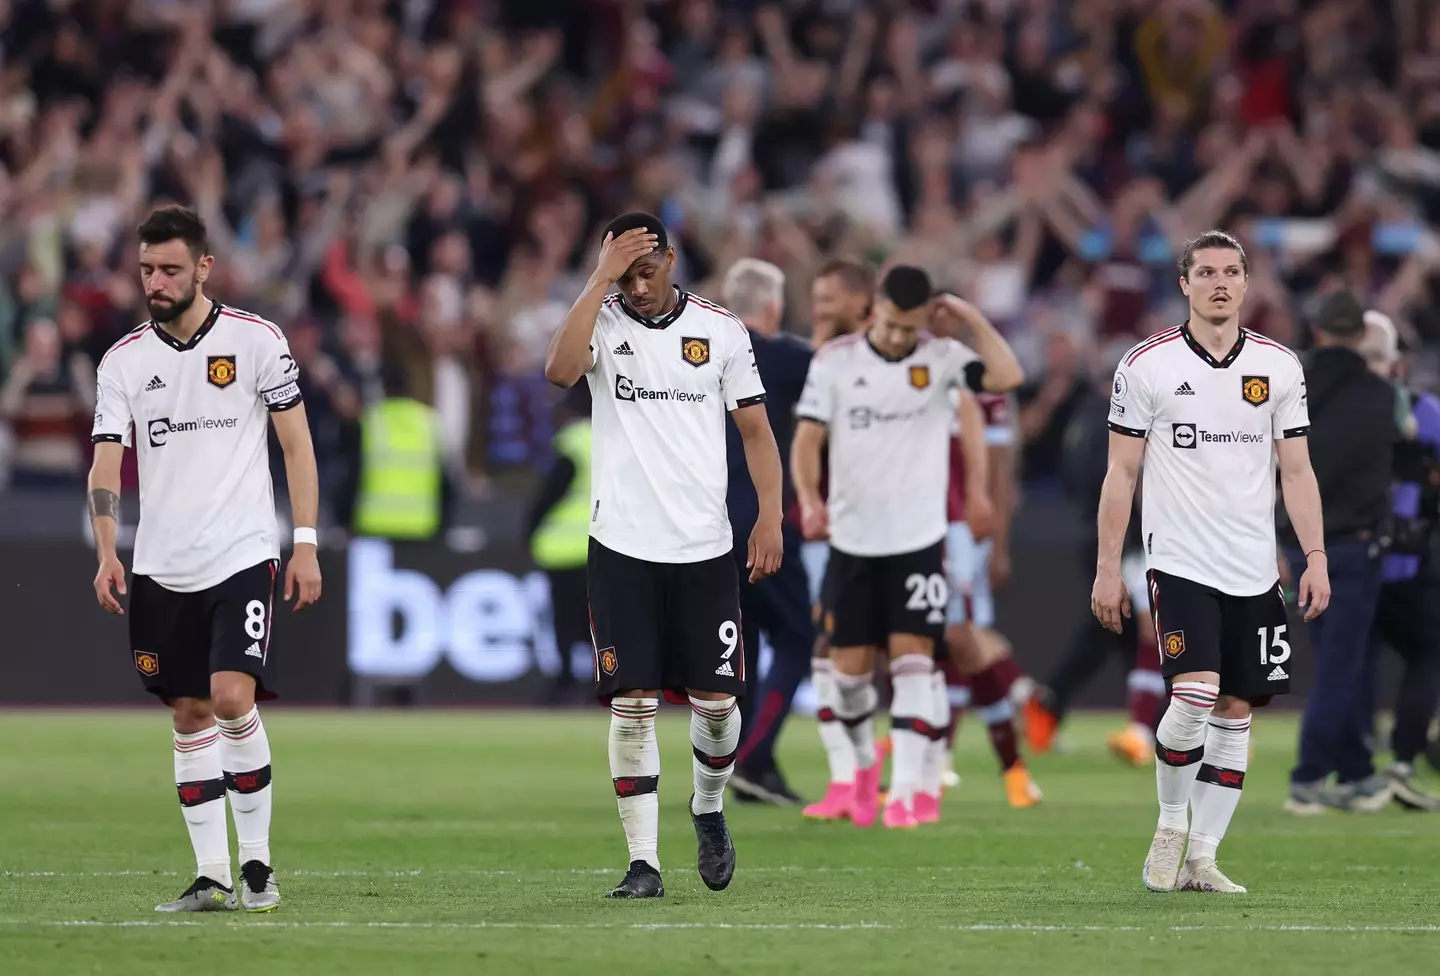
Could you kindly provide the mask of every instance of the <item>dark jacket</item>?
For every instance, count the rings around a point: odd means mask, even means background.
[[[1369,370],[1363,358],[1351,350],[1331,347],[1314,350],[1306,359],[1305,370],[1310,424],[1309,447],[1322,501],[1326,536],[1349,535],[1377,529],[1388,514],[1395,445],[1402,435],[1397,424],[1396,391],[1392,385]]]
[[[787,511],[794,507],[794,493],[789,474],[789,451],[794,428],[794,413],[806,380],[812,352],[804,343],[788,335],[772,337],[753,331],[750,335],[756,368],[766,391],[766,411],[779,451],[784,474],[782,503]],[[729,478],[727,507],[733,533],[740,552],[744,553],[743,540],[747,539],[759,515],[759,504],[749,472],[742,438],[733,420],[727,417],[727,443]]]

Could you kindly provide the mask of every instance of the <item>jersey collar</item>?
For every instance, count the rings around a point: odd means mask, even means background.
[[[1188,321],[1181,326],[1181,334],[1188,347],[1200,358],[1214,369],[1225,369],[1236,361],[1246,342],[1246,330],[1242,328],[1238,330],[1238,335],[1234,344],[1222,360],[1217,360],[1197,341],[1191,332]]]
[[[624,313],[648,329],[663,330],[679,319],[687,304],[689,297],[687,292],[675,285],[677,300],[675,305],[669,313],[657,319],[653,319],[640,313],[631,307],[622,295],[618,303]]]
[[[901,362],[913,355],[920,345],[918,338],[914,346],[899,356],[891,356],[881,351],[874,343],[867,330],[865,337],[866,344],[876,356],[885,361],[891,363],[896,363]]]
[[[223,308],[221,303],[212,300],[212,309],[202,324],[186,342],[182,342],[165,330],[157,323],[152,320],[150,324],[154,332],[161,340],[174,349],[181,352],[194,348],[214,326]]]

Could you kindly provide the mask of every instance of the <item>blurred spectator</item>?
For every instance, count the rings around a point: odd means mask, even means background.
[[[85,352],[66,348],[59,326],[47,319],[35,319],[26,325],[21,352],[0,390],[0,417],[10,425],[12,442],[10,466],[12,482],[20,487],[75,487],[81,485],[87,458],[83,448],[88,431],[86,425],[94,408],[95,369]]]

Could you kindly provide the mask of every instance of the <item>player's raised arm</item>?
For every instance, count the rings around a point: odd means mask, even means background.
[[[117,441],[99,441],[95,443],[94,457],[88,479],[89,510],[99,566],[93,587],[100,605],[109,612],[123,615],[124,611],[112,592],[112,586],[121,595],[126,595],[125,571],[116,551],[116,540],[119,512],[119,495],[121,488],[121,468],[125,446]]]
[[[1023,371],[1012,349],[1000,333],[974,305],[949,293],[936,296],[935,304],[959,321],[968,332],[968,343],[978,355],[984,366],[980,391],[1002,393],[1017,389],[1024,380]]]
[[[965,464],[965,519],[977,541],[989,537],[994,530],[996,513],[989,489],[989,462],[985,431],[985,414],[976,396],[968,390],[960,390],[956,413],[960,425],[959,436]]]
[[[570,387],[592,368],[594,361],[592,343],[595,326],[605,295],[612,284],[625,274],[635,260],[655,249],[659,237],[643,228],[633,228],[616,236],[607,234],[601,248],[596,268],[582,293],[575,301],[547,348],[544,373],[548,382],[566,388]]]

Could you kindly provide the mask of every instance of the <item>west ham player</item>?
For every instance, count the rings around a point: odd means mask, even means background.
[[[1014,509],[1014,424],[1006,395],[984,394],[961,406],[959,437],[952,440],[950,486],[948,498],[947,568],[950,574],[951,596],[947,612],[946,644],[949,649],[936,685],[947,728],[939,741],[938,775],[943,778],[950,765],[949,742],[966,705],[973,701],[986,725],[991,745],[1000,763],[1007,800],[1015,809],[1033,806],[1044,798],[1020,755],[1012,698],[1027,680],[1013,658],[1008,642],[994,630],[995,616],[991,582],[992,560],[998,548],[1001,570],[1008,575],[1008,525]],[[966,434],[966,426],[973,427],[976,433]],[[930,808],[928,799],[919,805]]]
[[[824,798],[804,808],[803,816],[822,820],[845,819],[851,815],[857,771],[875,766],[878,760],[873,739],[867,739],[857,745],[851,735],[859,730],[840,721],[837,711],[841,704],[828,651],[829,645],[822,628],[816,639],[811,665],[811,679],[815,694],[819,733],[828,759],[829,781]],[[875,276],[867,266],[851,260],[833,259],[820,268],[812,285],[813,348],[818,349],[833,338],[857,333],[865,329],[875,291]],[[829,543],[823,536],[805,541],[800,551],[810,586],[810,598],[816,623],[822,623],[820,593],[829,555]],[[820,494],[825,497],[823,464]],[[863,713],[874,712],[873,702]]]
[[[765,411],[765,396],[744,324],[724,309],[676,287],[672,281],[675,254],[658,217],[634,211],[613,219],[606,228],[596,270],[549,345],[544,373],[550,382],[567,387],[585,376],[593,394],[592,498],[588,582],[598,696],[612,705],[608,752],[617,803],[629,850],[629,870],[610,898],[663,897],[657,848],[659,754],[654,723],[661,693],[690,705],[694,792],[688,805],[697,837],[699,874],[712,891],[728,886],[736,861],[721,802],[741,737],[737,697],[746,688],[737,574],[726,507],[727,471],[725,418],[728,411],[739,430],[758,499],[758,519],[749,537],[746,563],[751,583],[776,572],[782,559],[780,459]]]
[[[225,798],[234,814],[241,866],[239,904],[252,913],[273,910],[281,903],[270,857],[271,761],[269,744],[255,701],[273,698],[272,610],[280,548],[268,459],[266,416],[271,418],[284,453],[294,524],[294,551],[285,573],[284,600],[296,596],[296,610],[318,600],[321,589],[315,530],[318,496],[316,466],[295,364],[283,335],[272,323],[209,299],[202,290],[213,266],[203,222],[191,210],[168,206],[152,213],[138,229],[141,279],[151,319],[115,343],[98,366],[89,500],[99,565],[93,588],[102,607],[115,614],[127,613],[115,597],[128,592],[115,541],[123,452],[132,442],[137,451],[141,496],[128,615],[132,662],[144,687],[172,707],[174,727],[174,767],[178,793],[197,862],[197,879],[176,901],[156,907],[165,912],[236,910],[228,843]]]
[[[1274,514],[1276,459],[1286,507],[1309,564],[1298,585],[1306,620],[1316,618],[1330,601],[1320,497],[1308,453],[1306,392],[1301,364],[1287,348],[1238,327],[1238,317],[1248,282],[1247,256],[1233,236],[1211,230],[1186,244],[1180,266],[1180,288],[1190,301],[1188,322],[1137,344],[1122,360],[1114,376],[1110,414],[1109,464],[1099,504],[1099,548],[1091,611],[1117,634],[1131,607],[1122,578],[1121,555],[1136,479],[1144,462],[1142,525],[1150,591],[1165,678],[1172,683],[1172,698],[1155,736],[1159,823],[1141,874],[1148,889],[1244,893],[1216,867],[1216,851],[1238,803],[1248,760],[1251,711],[1289,689],[1290,650],[1283,595],[1278,583]]]
[[[828,342],[812,361],[792,451],[792,470],[807,537],[830,536],[831,550],[824,587],[826,626],[840,699],[838,714],[862,744],[873,736],[873,661],[877,648],[887,646],[891,658],[894,770],[883,822],[890,827],[916,827],[911,801],[921,778],[933,699],[933,652],[943,634],[948,592],[944,571],[945,501],[951,416],[950,389],[960,385],[999,392],[1017,387],[1023,374],[1007,344],[975,308],[950,295],[935,298],[965,323],[975,351],[955,340],[921,333],[931,314],[932,292],[928,275],[917,267],[895,266],[881,282],[868,332]],[[852,819],[859,827],[873,823],[878,797],[878,767],[857,771]],[[830,493],[828,504],[819,497],[820,459],[829,439]]]

